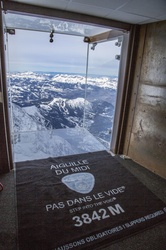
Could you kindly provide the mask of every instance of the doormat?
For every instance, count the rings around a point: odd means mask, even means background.
[[[149,190],[135,177],[127,170],[113,157],[105,151],[54,158],[22,162],[16,164],[16,182],[17,200],[18,222],[18,237],[20,250],[51,250],[92,249],[99,248],[125,237],[138,232],[154,225],[166,219],[166,205]]]

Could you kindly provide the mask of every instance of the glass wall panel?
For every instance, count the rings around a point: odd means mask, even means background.
[[[83,38],[74,36],[55,34],[54,35],[52,44],[49,42],[50,38],[48,33],[33,32],[27,31],[16,31],[16,36],[9,36],[9,52],[10,58],[9,63],[10,73],[10,88],[13,107],[14,132],[33,131],[47,129],[74,127],[77,125],[82,126],[83,121],[84,103],[85,74],[86,54],[87,44],[83,43]],[[19,119],[19,116],[24,117],[24,119]]]
[[[117,88],[118,81],[119,63],[120,56],[121,50],[121,44],[118,40],[109,41],[101,43],[90,44],[89,47],[88,72],[87,76],[86,95],[85,116],[85,126],[88,130],[92,134],[108,149],[110,148],[111,134],[114,116]]]
[[[11,114],[12,139],[14,148],[14,155],[15,161],[20,161],[44,158],[52,156],[59,156],[100,150],[104,149],[90,133],[83,128],[85,104],[91,106],[91,103],[87,104],[85,100],[86,79],[85,75],[87,58],[87,43],[83,43],[83,37],[74,36],[54,33],[52,37],[51,33],[20,30],[16,30],[16,35],[8,35],[8,77],[10,102],[9,107]]]

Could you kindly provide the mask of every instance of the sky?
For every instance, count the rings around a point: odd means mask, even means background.
[[[8,39],[7,46],[8,50],[7,63],[10,72],[17,71],[21,72],[28,71],[56,72],[85,74],[86,70],[87,56],[87,50],[88,44],[83,42],[83,37],[60,34],[54,34],[53,41],[55,42],[51,43],[49,41],[50,37],[48,32],[42,32],[23,30],[16,29],[16,35],[8,35]],[[115,60],[115,55],[120,54],[120,48],[114,45],[116,41],[108,41],[110,42],[98,43],[94,50],[91,49],[91,44],[89,49],[88,72],[89,74],[102,75],[114,76],[118,76],[119,66],[119,61]]]

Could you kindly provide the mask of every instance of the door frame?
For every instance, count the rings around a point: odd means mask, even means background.
[[[2,11],[14,13],[25,14],[36,16],[51,18],[58,18],[64,20],[72,21],[82,23],[87,23],[91,25],[99,26],[108,28],[112,29],[112,30],[107,38],[111,39],[117,37],[117,35],[123,35],[123,45],[120,64],[118,89],[113,129],[112,138],[110,148],[111,151],[116,154],[122,153],[123,149],[125,128],[126,122],[126,118],[124,115],[128,110],[127,104],[128,94],[128,88],[131,84],[130,78],[130,74],[131,62],[133,49],[133,43],[135,39],[134,33],[133,31],[135,26],[127,23],[108,19],[80,14],[72,12],[64,11],[42,7],[8,1],[4,1],[1,7],[0,22],[0,30],[1,34],[0,43],[1,46],[0,51],[1,54],[0,75],[1,84],[0,95],[2,95],[2,103],[0,100],[0,120],[4,120],[3,125],[0,125],[0,130],[3,131],[4,137],[2,137],[1,142],[4,145],[5,151],[1,151],[2,149],[0,148],[0,154],[4,153],[5,164],[0,168],[0,172],[9,172],[13,167],[13,162],[11,146],[11,141],[8,110],[7,85],[5,68],[6,68],[5,58],[4,33],[3,23],[2,16]],[[0,164],[4,162],[0,159]]]

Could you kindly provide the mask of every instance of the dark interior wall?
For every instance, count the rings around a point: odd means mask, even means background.
[[[140,37],[133,84],[133,89],[130,108],[130,112],[127,129],[125,148],[125,153],[135,161],[154,172],[163,177],[166,178],[166,21],[164,21],[141,26]]]
[[[12,154],[11,144],[10,133],[9,123],[8,106],[8,99],[6,82],[6,73],[5,58],[4,47],[5,49],[4,42],[4,29],[2,19],[2,13],[0,9],[0,174],[8,172],[12,169],[13,165]]]
[[[7,134],[6,125],[6,121],[4,113],[4,101],[2,89],[2,78],[1,76],[0,78],[0,174],[4,173],[9,172],[11,167],[10,160],[8,144]],[[0,77],[1,75],[1,73],[0,71]]]

